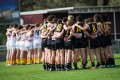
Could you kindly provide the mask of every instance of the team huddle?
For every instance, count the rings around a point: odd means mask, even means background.
[[[6,48],[7,46],[6,66],[9,66],[17,64],[38,64],[42,62],[43,64],[43,69],[46,70],[54,71],[54,70],[58,71],[62,70],[63,71],[67,70],[68,71],[73,69],[76,70],[78,69],[78,65],[77,66],[78,61],[81,61],[81,66],[79,65],[80,68],[86,69],[87,67],[87,55],[89,52],[89,55],[91,63],[91,69],[102,67],[102,68],[107,67],[114,67],[115,65],[114,57],[111,48],[112,45],[111,40],[111,26],[110,28],[111,21],[110,23],[108,16],[105,14],[101,14],[103,15],[96,14],[92,17],[85,19],[81,18],[83,17],[79,15],[75,18],[73,15],[68,15],[68,17],[64,17],[63,19],[57,19],[55,15],[52,14],[47,17],[42,24],[28,25],[28,24],[23,26],[21,25],[10,25],[6,33],[7,39]],[[74,68],[71,67],[73,66]]]

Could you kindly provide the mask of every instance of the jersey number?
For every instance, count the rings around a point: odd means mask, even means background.
[[[96,31],[95,25],[92,25],[93,31],[93,32],[97,32]]]
[[[77,32],[81,32],[80,28],[77,27],[77,28],[76,32],[79,33]]]
[[[57,31],[60,31],[61,29],[61,24],[58,24],[57,29]]]
[[[107,23],[104,23],[104,29],[105,31],[108,25]]]
[[[68,36],[68,32],[67,30],[65,36],[67,37]]]

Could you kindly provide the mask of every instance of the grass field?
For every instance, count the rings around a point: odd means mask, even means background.
[[[86,70],[80,69],[76,71],[75,70],[67,71],[51,71],[53,72],[48,71],[44,71],[42,68],[42,64],[24,65],[18,65],[6,67],[5,64],[5,62],[0,62],[0,80],[120,80],[120,54],[115,54],[116,67],[112,68],[101,68],[92,70],[90,69],[84,69]],[[90,60],[88,64],[89,66],[90,64]],[[78,65],[82,64],[80,63],[80,61]]]

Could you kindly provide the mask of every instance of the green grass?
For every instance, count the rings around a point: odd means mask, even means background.
[[[5,64],[5,62],[0,62],[0,80],[119,80],[120,78],[120,54],[115,54],[115,59],[117,66],[113,68],[101,68],[93,70],[87,69],[86,70],[80,69],[76,71],[75,70],[67,71],[58,71],[60,72],[56,71],[51,72],[49,71],[44,71],[42,68],[42,64],[30,65],[18,65],[6,67]],[[89,66],[90,64],[90,60],[88,64]],[[79,65],[82,63],[77,64]]]

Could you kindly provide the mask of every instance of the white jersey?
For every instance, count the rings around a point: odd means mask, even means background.
[[[34,31],[33,40],[33,47],[36,48],[41,48],[41,45],[42,39],[41,39],[39,30],[35,29]]]
[[[11,34],[7,35],[7,40],[6,45],[7,49],[10,49],[10,42]]]
[[[26,37],[25,46],[29,51],[29,49],[33,49],[33,36],[29,35],[31,34],[26,34]]]
[[[21,37],[20,42],[20,50],[22,51],[26,51],[25,42],[26,34],[25,33],[21,33],[20,36]]]
[[[16,36],[16,47],[17,49],[20,48],[20,33],[17,33]]]
[[[25,33],[21,33],[20,36],[22,41],[24,41],[26,37],[26,34]]]
[[[34,36],[33,34],[34,41],[40,41],[41,43],[41,39],[39,30],[35,29],[34,32]]]
[[[10,47],[15,47],[16,39],[16,34],[13,32],[12,31],[10,38]]]
[[[16,41],[20,41],[18,39],[21,37],[19,32],[18,34],[17,32],[16,37]]]

